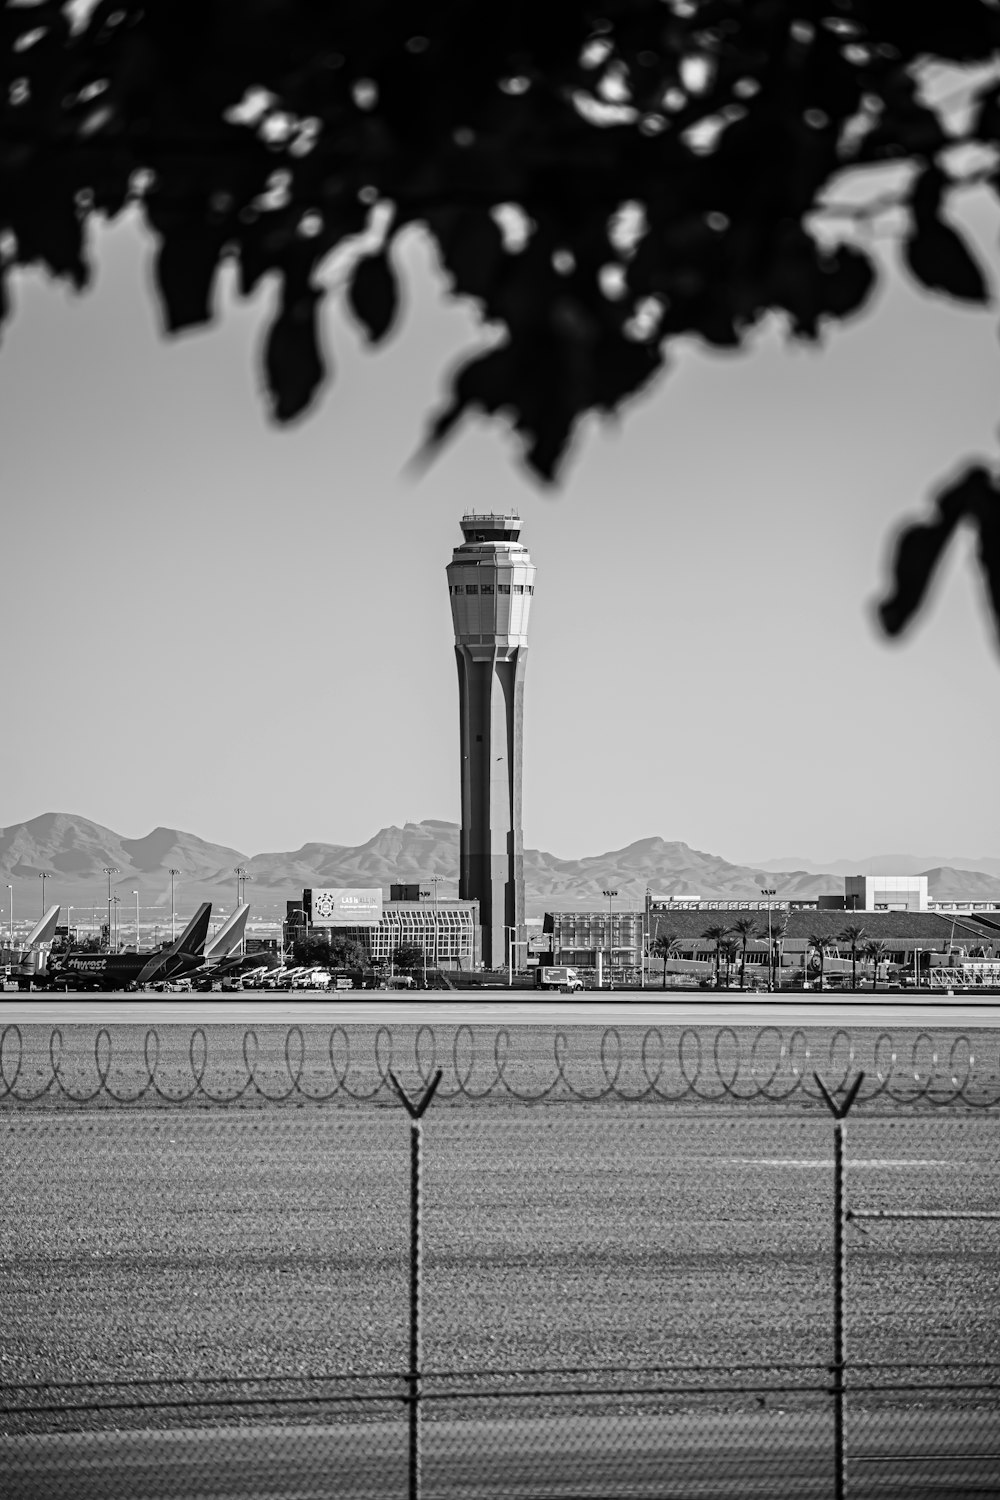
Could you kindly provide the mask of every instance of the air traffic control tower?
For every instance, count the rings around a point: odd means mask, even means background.
[[[525,943],[522,813],[521,809],[523,700],[528,624],[535,574],[528,551],[519,541],[520,521],[517,516],[469,513],[461,521],[465,542],[456,548],[447,570],[456,645],[460,706],[461,779],[460,898],[479,900],[483,959],[487,968],[500,968],[508,962],[508,942]],[[515,945],[512,954],[515,967],[524,967],[526,948]]]

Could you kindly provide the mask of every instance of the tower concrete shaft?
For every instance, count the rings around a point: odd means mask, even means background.
[[[519,541],[520,523],[516,516],[469,514],[462,518],[463,544],[456,548],[447,570],[455,637],[459,685],[461,770],[460,898],[479,900],[483,959],[487,967],[497,969],[507,963],[509,953],[516,967],[525,966],[525,919],[521,798],[522,778],[523,699],[528,623],[535,573],[528,551]]]

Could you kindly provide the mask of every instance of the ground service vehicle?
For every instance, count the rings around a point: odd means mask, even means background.
[[[575,968],[568,966],[539,966],[535,971],[535,987],[542,989],[557,989],[565,993],[583,989],[584,985]]]

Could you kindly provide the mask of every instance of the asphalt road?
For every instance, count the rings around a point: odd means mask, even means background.
[[[817,1027],[891,1027],[1000,1028],[1000,1001],[991,998],[943,1000],[939,997],[919,1001],[909,997],[818,1000],[801,996],[709,1000],[695,997],[652,999],[635,992],[626,1000],[539,999],[523,994],[509,1001],[497,995],[485,1001],[479,992],[455,992],[445,1001],[390,992],[373,993],[370,998],[329,999],[321,992],[252,999],[245,993],[196,999],[158,994],[96,997],[92,994],[69,994],[58,999],[12,997],[0,1000],[0,1024],[151,1024],[266,1023],[455,1025],[460,1024],[594,1026],[617,1025],[765,1025]]]
[[[422,1495],[424,1500],[500,1496],[516,1500],[622,1495],[652,1500],[772,1500],[779,1494],[798,1500],[832,1496],[832,1426],[828,1413],[766,1412],[737,1416],[716,1413],[617,1417],[570,1425],[553,1417],[428,1422],[423,1427]],[[83,1434],[0,1440],[5,1500],[330,1500],[403,1500],[407,1493],[407,1434],[403,1422],[328,1426]],[[861,1418],[864,1434],[847,1450],[850,1500],[875,1500],[884,1497],[985,1500],[1000,1493],[1000,1448],[994,1411],[963,1412],[960,1424],[935,1424],[933,1445],[928,1443],[923,1413],[885,1413]]]

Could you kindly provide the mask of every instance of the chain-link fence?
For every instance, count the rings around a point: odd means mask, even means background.
[[[104,1497],[616,1496],[1000,1496],[1000,1076],[996,1035],[676,1031],[574,1034],[401,1030],[145,1030],[7,1032],[0,1045],[0,1130],[4,1139],[0,1261],[0,1492],[11,1497]]]

